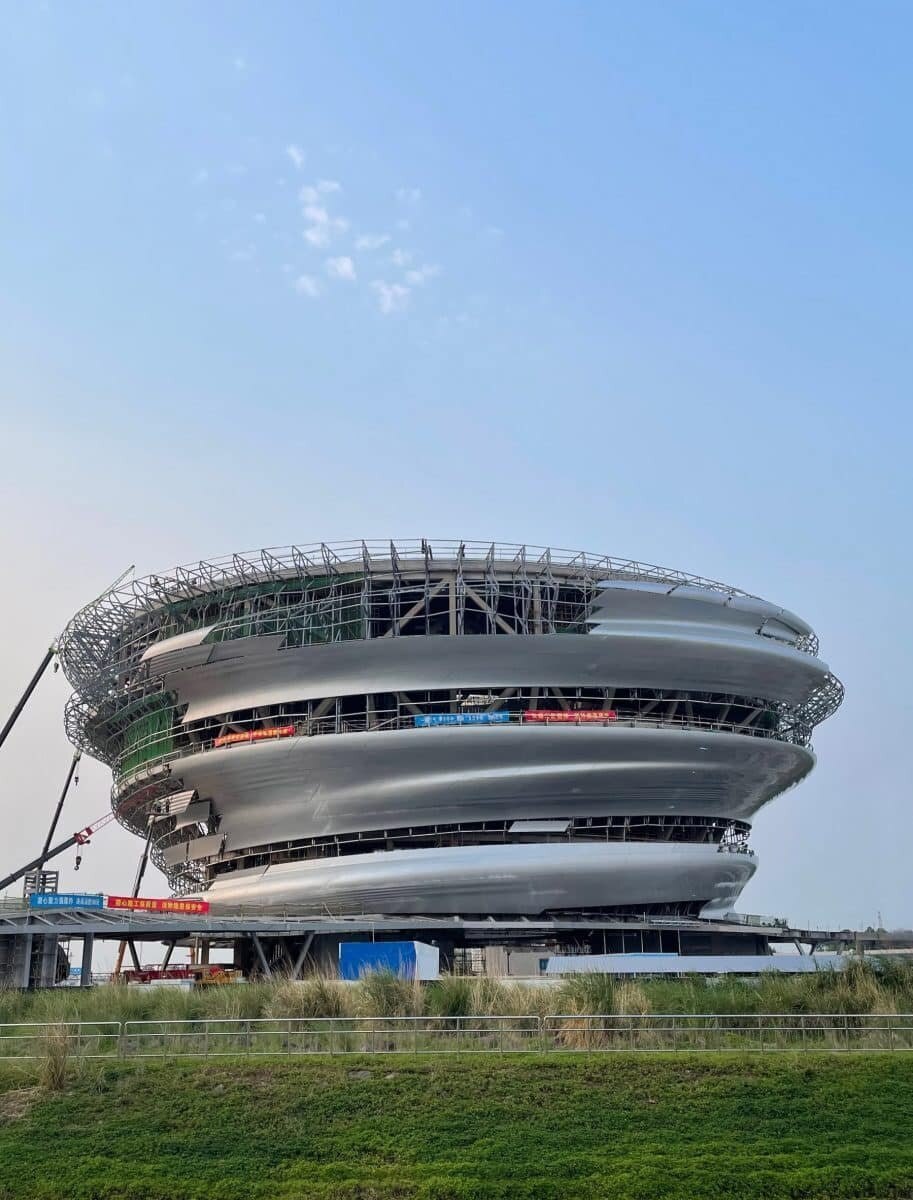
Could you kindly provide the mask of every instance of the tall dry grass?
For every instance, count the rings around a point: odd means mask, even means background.
[[[322,975],[315,975],[301,981],[283,980],[271,985],[262,985],[264,992],[260,1015],[269,1018],[340,1018],[354,1016],[356,1009],[351,988],[341,981]]]
[[[0,989],[0,1023],[39,1022],[55,1025],[69,1021],[98,1022],[208,1018],[396,1016],[427,1015],[437,1017],[576,1014],[641,1015],[664,1013],[913,1013],[913,962],[890,959],[852,960],[843,971],[824,970],[795,977],[763,972],[756,980],[697,976],[629,981],[601,975],[570,976],[557,985],[532,986],[483,977],[446,976],[424,985],[379,972],[352,984],[318,973],[298,982],[280,979],[256,983],[214,986],[189,992],[168,988],[143,990],[116,986],[56,989],[34,993]]]
[[[58,1024],[48,1028],[42,1041],[38,1071],[39,1085],[48,1092],[62,1092],[66,1085],[70,1052],[70,1038],[66,1025]]]
[[[425,1015],[425,996],[421,982],[402,978],[392,973],[384,972],[371,972],[360,979],[352,989],[356,1015],[368,1017],[407,1017]]]

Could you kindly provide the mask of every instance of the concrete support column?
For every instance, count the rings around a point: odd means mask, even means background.
[[[57,983],[58,953],[59,938],[49,935],[44,935],[39,938],[38,949],[38,961],[37,978],[33,979],[34,986],[44,988],[54,987]]]
[[[17,986],[24,990],[28,989],[31,976],[31,964],[33,944],[33,935],[29,933],[16,940],[19,944],[20,957]]]
[[[92,967],[94,944],[94,933],[86,933],[83,938],[80,985],[82,987],[87,987],[91,986],[92,980]]]

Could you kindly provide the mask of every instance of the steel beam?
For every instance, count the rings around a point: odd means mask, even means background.
[[[264,951],[259,935],[252,932],[251,936],[257,956],[264,974],[266,978],[272,978],[272,972]]]
[[[314,939],[315,934],[311,932],[306,937],[292,966],[292,979],[298,979],[304,963]]]

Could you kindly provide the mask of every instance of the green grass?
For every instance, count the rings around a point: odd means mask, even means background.
[[[395,1058],[84,1064],[73,1070],[63,1093],[20,1090],[34,1078],[6,1067],[0,1074],[0,1200],[290,1200],[301,1197],[365,1200],[476,1198],[683,1200],[695,1198],[875,1198],[913,1196],[913,1055],[722,1056],[713,1058],[656,1056]]]

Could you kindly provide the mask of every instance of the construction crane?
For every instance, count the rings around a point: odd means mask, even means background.
[[[15,882],[34,869],[42,870],[46,862],[75,845],[80,846],[87,844],[93,834],[115,819],[113,811],[109,811],[100,818],[57,845],[50,846],[70,785],[74,778],[81,758],[81,751],[77,749],[73,756],[64,785],[51,821],[41,854],[25,865],[0,880],[0,891]],[[49,647],[17,703],[0,731],[0,747],[7,738],[47,668],[57,653],[57,639]],[[92,603],[97,603],[102,597],[122,584],[135,568],[131,565]],[[79,865],[79,857],[77,857],[77,870]]]
[[[53,643],[47,650],[38,667],[12,712],[0,731],[0,747],[5,741],[45,671],[56,654],[56,643]]]
[[[57,639],[55,639],[47,649],[39,665],[5,723],[0,731],[0,747],[4,743],[47,668],[57,653]],[[135,566],[131,565],[103,592],[91,604],[96,604],[105,596],[120,586],[130,576]],[[54,671],[58,669],[59,664],[55,662]]]
[[[19,880],[31,870],[43,867],[44,863],[63,853],[74,845],[81,846],[86,845],[93,835],[110,823],[116,818],[113,811],[109,810],[102,817],[75,833],[69,838],[46,850],[24,865],[0,880],[0,891]]]

